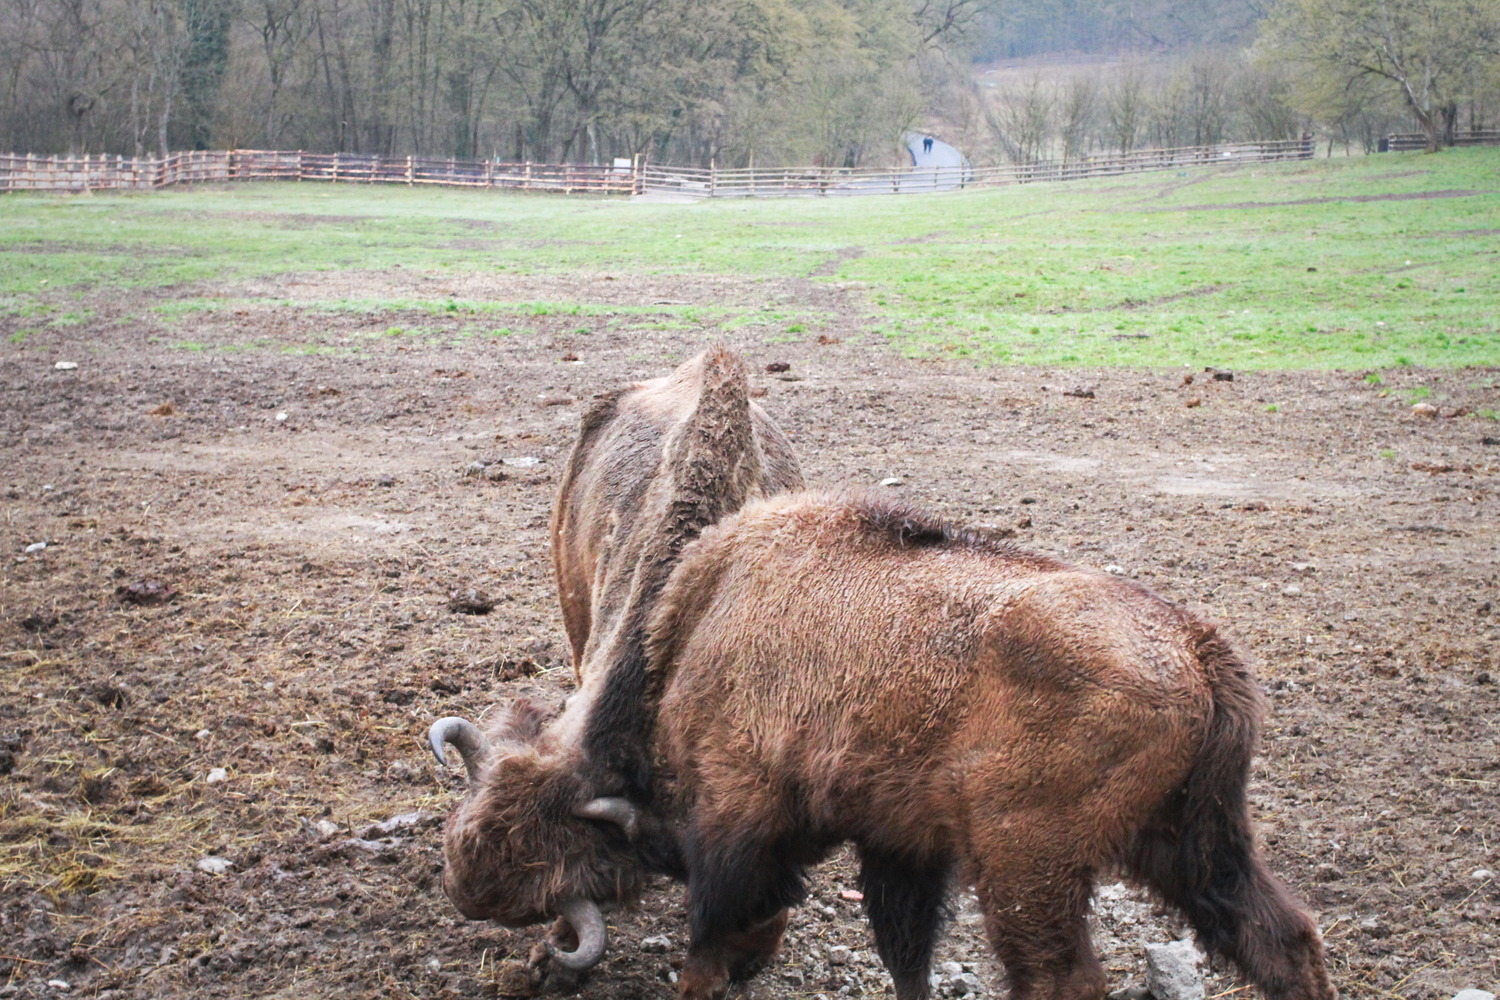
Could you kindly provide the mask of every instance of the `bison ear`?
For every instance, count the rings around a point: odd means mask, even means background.
[[[533,743],[538,737],[549,714],[545,708],[528,698],[520,697],[506,707],[492,730],[500,741],[505,742]]]

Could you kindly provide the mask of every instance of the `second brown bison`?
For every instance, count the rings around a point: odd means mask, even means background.
[[[928,996],[928,967],[946,893],[955,880],[975,885],[989,936],[1019,1000],[1098,1000],[1106,979],[1090,943],[1084,917],[1097,875],[1118,868],[1185,914],[1205,949],[1229,959],[1272,1000],[1332,999],[1318,930],[1266,868],[1255,848],[1245,789],[1261,713],[1261,697],[1244,664],[1211,626],[1132,583],[1073,567],[948,526],[918,510],[871,498],[800,494],[752,503],[687,547],[655,605],[647,635],[647,704],[655,706],[650,794],[590,811],[586,782],[561,772],[531,775],[551,739],[531,718],[498,728],[467,808],[484,852],[448,852],[448,884],[462,885],[474,911],[513,923],[545,917],[513,905],[545,884],[554,898],[606,903],[630,895],[642,869],[657,868],[686,880],[691,942],[680,985],[685,1000],[719,997],[732,976],[750,973],[775,952],[789,907],[804,897],[804,870],[843,841],[857,845],[867,909],[878,949],[902,1000]]]

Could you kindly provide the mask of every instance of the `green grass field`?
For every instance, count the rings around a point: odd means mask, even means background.
[[[985,363],[1142,365],[1219,364],[1250,368],[1366,368],[1500,365],[1500,148],[1178,172],[923,196],[706,202],[688,205],[506,195],[482,192],[283,183],[173,190],[153,194],[54,196],[11,195],[0,198],[0,316],[13,341],[88,324],[90,299],[114,290],[164,290],[163,316],[224,304],[198,284],[310,271],[415,268],[430,272],[608,273],[612,276],[722,274],[862,283],[872,309],[866,330],[913,354],[944,352]],[[505,303],[453,301],[353,302],[284,299],[307,308],[416,308],[480,315],[485,328],[505,333],[505,314],[570,311],[586,319],[598,304],[587,301]],[[743,309],[696,309],[681,321],[730,327],[757,319]],[[780,318],[788,339],[814,335],[818,316],[791,308]]]

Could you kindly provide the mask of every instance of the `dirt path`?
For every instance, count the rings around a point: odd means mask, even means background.
[[[6,552],[0,581],[0,997],[99,996],[490,996],[536,935],[464,923],[441,896],[437,827],[462,780],[435,767],[420,743],[429,720],[526,691],[559,701],[569,689],[563,639],[546,563],[546,521],[560,461],[592,392],[664,370],[709,339],[707,328],[619,336],[584,316],[531,316],[508,337],[451,340],[459,321],[422,316],[426,336],[378,336],[412,317],[249,305],[193,317],[190,330],[162,331],[145,301],[121,299],[70,344],[5,346],[0,361]],[[753,363],[790,362],[790,377],[754,377],[817,485],[903,480],[898,489],[957,519],[1012,531],[1021,544],[1095,566],[1111,566],[1217,618],[1254,659],[1274,704],[1254,785],[1254,806],[1272,862],[1319,915],[1345,996],[1439,998],[1500,981],[1500,832],[1500,551],[1500,424],[1473,414],[1500,406],[1500,371],[1408,372],[1377,387],[1357,373],[1207,374],[997,369],[907,361],[868,339],[857,292],[824,285],[577,276],[453,294],[614,303],[814,300],[831,318],[823,342],[771,344],[753,329],[729,338]],[[745,990],[748,997],[879,996],[886,989],[843,863],[825,866],[780,961]],[[677,890],[663,886],[639,912],[615,915],[612,952],[581,992],[590,998],[668,997],[684,939]],[[1121,888],[1100,892],[1098,942],[1115,986],[1140,985],[1141,947],[1182,930]],[[963,896],[938,958],[947,995],[972,971],[990,996],[1003,991]],[[306,278],[298,293],[359,299],[475,281],[393,274]],[[450,611],[450,592],[483,589],[497,602],[485,617]],[[1410,402],[1427,392],[1440,416],[1415,417]],[[330,344],[329,353],[285,354],[280,347]],[[269,289],[218,289],[243,301]]]

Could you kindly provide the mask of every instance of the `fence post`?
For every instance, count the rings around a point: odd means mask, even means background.
[[[710,170],[708,190],[710,199],[715,196],[716,188],[716,165],[715,160],[711,157],[709,172]]]
[[[632,169],[632,182],[631,186],[632,194],[643,194],[645,190],[644,167],[644,158],[643,154],[638,153],[634,155]]]
[[[409,154],[406,158],[406,182],[409,187],[414,185],[414,178],[413,157]]]

